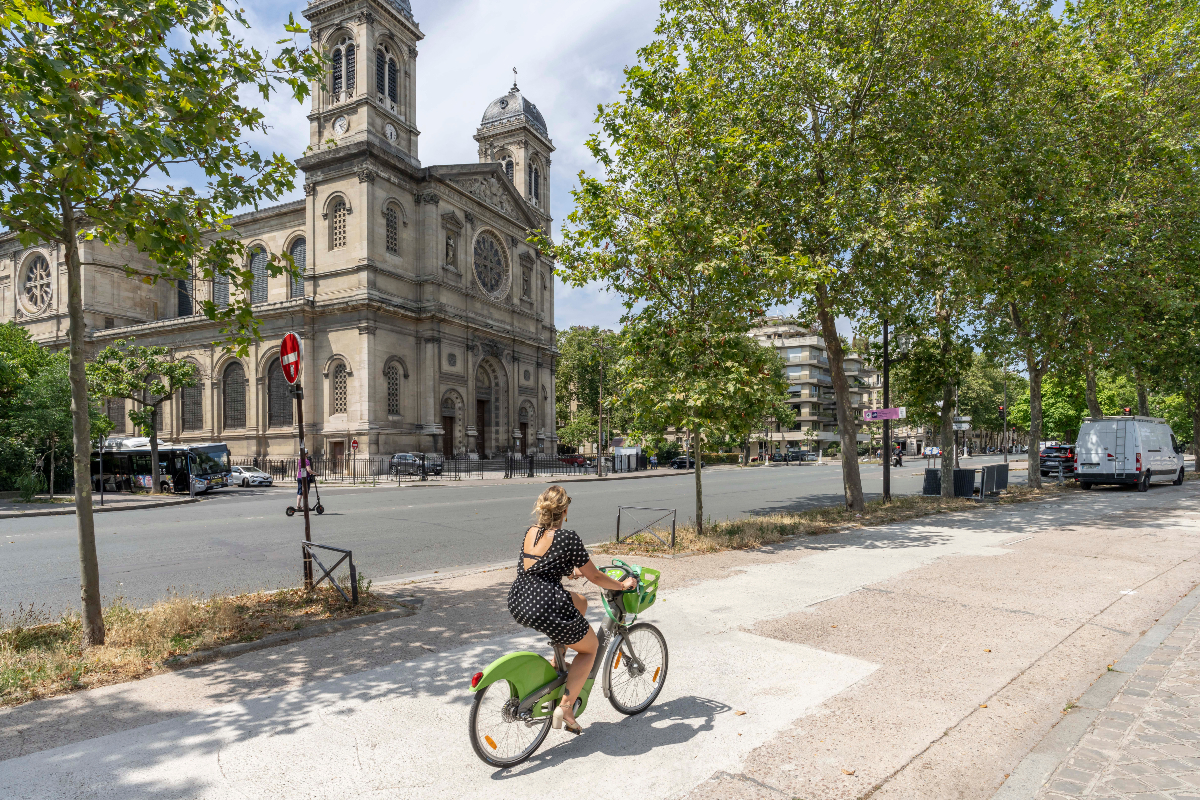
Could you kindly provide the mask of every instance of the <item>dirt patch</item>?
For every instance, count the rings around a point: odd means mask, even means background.
[[[81,644],[81,620],[74,612],[53,621],[35,608],[20,608],[0,621],[0,706],[9,706],[79,690],[143,678],[169,669],[168,659],[228,644],[253,641],[272,634],[300,629],[315,623],[356,617],[393,608],[389,602],[370,592],[370,581],[360,581],[359,605],[349,605],[332,587],[323,586],[312,592],[294,589],[212,598],[173,597],[145,609],[133,609],[119,600],[105,610],[106,644],[84,650]]]

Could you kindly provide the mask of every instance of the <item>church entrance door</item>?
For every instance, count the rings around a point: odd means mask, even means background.
[[[520,422],[521,443],[520,446],[522,454],[528,454],[530,451],[530,447],[528,430],[529,426],[527,422]]]
[[[341,472],[343,468],[345,453],[345,441],[334,441],[330,443],[330,454],[332,461],[331,467],[334,472]]]
[[[442,425],[444,430],[443,441],[443,456],[447,459],[451,459],[454,457],[455,425],[455,417],[451,416],[443,416],[442,421]]]

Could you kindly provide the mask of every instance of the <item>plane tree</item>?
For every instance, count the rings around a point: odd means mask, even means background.
[[[75,485],[85,645],[104,643],[91,497],[89,407],[81,278],[81,239],[130,248],[145,256],[141,264],[125,268],[129,277],[144,281],[228,278],[232,286],[248,289],[254,277],[245,264],[245,249],[228,231],[231,211],[276,199],[293,189],[296,166],[281,154],[260,154],[243,137],[267,129],[265,116],[247,99],[285,90],[301,101],[322,70],[320,57],[292,40],[304,30],[291,21],[273,56],[240,38],[247,23],[239,11],[208,0],[99,0],[83,3],[60,0],[25,0],[0,6],[0,222],[25,246],[56,242],[65,253]],[[256,330],[248,299],[231,292],[231,306],[220,309],[209,299],[199,305],[203,314],[222,323],[243,349]],[[204,189],[173,185],[172,173],[187,167],[208,182]],[[278,275],[286,262],[275,261],[270,268]]]

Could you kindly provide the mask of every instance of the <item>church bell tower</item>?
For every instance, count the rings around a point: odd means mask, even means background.
[[[304,16],[310,23],[313,46],[324,56],[327,65],[323,77],[313,85],[310,124],[310,147],[315,151],[369,141],[382,144],[412,164],[419,167],[415,88],[417,44],[424,36],[413,17],[409,0],[316,0],[305,9]]]
[[[535,212],[549,222],[550,208],[549,187],[550,155],[555,149],[549,136],[545,120],[535,104],[525,98],[518,86],[514,68],[514,82],[508,93],[489,104],[474,137],[479,146],[478,152],[480,163],[498,162],[503,166],[505,173],[518,192]]]

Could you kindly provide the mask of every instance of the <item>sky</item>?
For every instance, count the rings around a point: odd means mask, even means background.
[[[658,16],[657,0],[410,0],[415,18],[426,38],[417,44],[417,124],[420,130],[419,157],[423,166],[477,162],[477,143],[472,139],[487,104],[509,91],[515,67],[521,92],[542,111],[555,147],[550,172],[551,209],[556,236],[572,206],[571,193],[580,171],[594,172],[596,167],[584,144],[594,130],[597,105],[617,101],[625,67],[636,62],[636,50],[651,41]],[[594,285],[576,289],[556,280],[556,326],[560,329],[580,324],[617,328],[623,310],[619,299]],[[307,105],[301,106],[289,97],[275,97],[263,108],[272,127],[268,134],[248,139],[256,148],[298,158],[308,144]],[[295,4],[250,0],[243,7],[252,28],[246,39],[267,42],[281,38],[289,11],[302,23],[303,2]],[[299,186],[290,200],[303,197]]]

